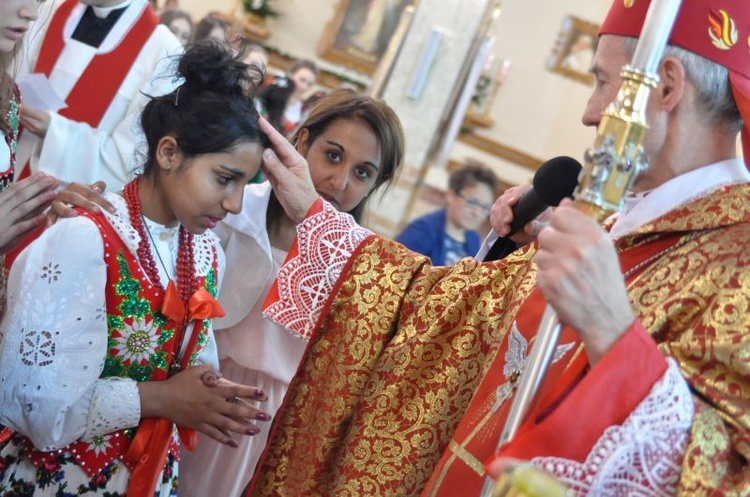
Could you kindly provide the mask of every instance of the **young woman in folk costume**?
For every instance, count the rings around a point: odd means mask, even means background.
[[[269,396],[264,408],[272,416],[280,406],[307,347],[309,337],[292,333],[262,316],[262,303],[296,235],[295,223],[286,215],[268,182],[247,187],[241,214],[229,216],[215,228],[227,255],[227,267],[239,268],[254,264],[253,272],[229,271],[221,287],[220,301],[228,314],[215,323],[221,371],[225,379],[259,386]],[[316,190],[336,208],[361,220],[367,203],[372,194],[390,183],[403,159],[404,139],[399,119],[386,103],[350,90],[337,90],[320,99],[291,140],[295,148],[308,162]],[[236,450],[199,435],[198,450],[184,456],[180,497],[202,497],[208,495],[234,496],[239,494],[251,478],[265,446],[271,427],[266,423],[257,437],[239,439],[240,448]]]
[[[195,446],[196,430],[232,447],[238,444],[230,434],[255,435],[259,430],[249,420],[268,420],[268,416],[239,399],[265,400],[262,390],[216,378],[217,357],[210,319],[224,314],[215,298],[224,268],[224,257],[212,229],[227,213],[237,213],[241,209],[245,184],[259,172],[262,148],[247,67],[218,45],[192,46],[179,60],[178,72],[185,82],[171,94],[152,98],[140,117],[149,148],[144,170],[118,194],[108,195],[115,214],[82,212],[76,217],[58,221],[22,254],[9,275],[8,311],[0,328],[0,380],[1,385],[0,423],[9,427],[0,446],[0,494],[39,495],[94,494],[144,496],[176,494],[179,437],[190,449]]]
[[[25,179],[14,184],[15,166],[15,158],[20,127],[19,115],[20,93],[13,81],[13,61],[21,45],[21,41],[32,22],[37,18],[38,0],[6,0],[0,3],[0,74],[0,132],[5,136],[0,142],[0,268],[3,264],[2,259],[5,253],[16,245],[26,234],[43,223],[45,218],[42,212],[55,196],[55,189],[59,183],[55,178],[42,173],[35,173]],[[4,274],[0,269],[0,317],[4,304]]]
[[[227,315],[214,321],[222,376],[226,379],[240,383],[256,385],[269,397],[263,409],[272,415],[278,410],[307,348],[309,336],[292,333],[262,316],[262,304],[296,235],[296,224],[286,214],[276,193],[268,182],[246,186],[242,212],[227,217],[215,229],[223,244],[229,268],[245,268],[250,261],[253,265],[253,272],[228,271],[221,286],[220,301]],[[336,208],[361,221],[368,201],[372,194],[390,183],[402,162],[404,151],[404,137],[399,119],[386,103],[350,90],[337,90],[321,98],[291,140],[295,149],[308,162],[315,190]],[[264,449],[271,427],[266,424],[255,438],[241,438],[237,450],[200,435],[197,451],[183,454],[180,497],[227,496],[239,495],[250,479]],[[97,193],[80,184],[71,184],[62,195],[67,201],[95,208],[96,204],[109,207]],[[280,196],[288,202],[297,196],[297,192],[281,186]],[[52,206],[63,218],[72,212],[59,201]],[[267,121],[266,132],[280,138]]]

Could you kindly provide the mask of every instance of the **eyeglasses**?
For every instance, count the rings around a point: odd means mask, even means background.
[[[467,206],[483,212],[489,212],[493,204],[487,204],[476,199],[468,197],[461,193],[456,194],[465,202]]]

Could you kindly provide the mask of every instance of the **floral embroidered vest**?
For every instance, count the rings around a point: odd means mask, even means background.
[[[169,374],[173,353],[178,346],[176,334],[179,324],[164,317],[160,311],[164,296],[164,290],[151,284],[136,259],[104,216],[78,211],[93,220],[99,229],[104,243],[107,272],[106,301],[109,339],[107,355],[100,378],[117,377],[130,378],[139,382],[167,380]],[[20,437],[27,449],[27,457],[38,468],[54,466],[57,458],[68,452],[89,476],[95,476],[117,459],[123,459],[138,428],[131,428],[95,437],[90,441],[78,440],[66,447],[50,452],[43,452],[36,449],[28,438],[17,433],[14,437]],[[181,363],[181,370],[192,366],[208,341],[209,320],[196,321]],[[213,296],[217,296],[217,259],[215,248],[212,268],[205,277],[199,278],[199,282]],[[169,452],[179,460],[179,441],[175,430],[170,443]]]

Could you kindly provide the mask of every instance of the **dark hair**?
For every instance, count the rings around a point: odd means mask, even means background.
[[[228,44],[231,40],[226,40],[226,35],[230,29],[231,23],[224,15],[218,12],[211,12],[201,19],[196,25],[194,35],[194,40],[199,41],[208,39],[212,30],[217,27],[220,27],[225,33],[225,40]]]
[[[214,40],[190,45],[179,59],[177,73],[185,82],[170,94],[151,98],[141,114],[141,125],[144,131],[148,147],[148,153],[143,175],[154,174],[156,160],[155,155],[159,140],[165,136],[174,136],[184,157],[194,157],[204,154],[225,152],[244,141],[265,143],[266,137],[260,130],[257,122],[258,116],[254,103],[252,90],[260,76],[259,72],[253,77],[254,68],[244,64],[228,49]]]
[[[316,78],[319,77],[319,70],[316,64],[312,60],[304,59],[299,59],[294,62],[288,71],[288,73],[290,76],[294,74],[301,69],[308,69],[314,74]]]
[[[340,119],[360,119],[369,125],[379,142],[381,153],[381,166],[379,175],[372,190],[362,202],[349,212],[358,222],[361,218],[367,202],[373,192],[390,181],[395,175],[403,160],[404,152],[404,138],[403,131],[399,118],[391,108],[384,102],[362,94],[350,89],[340,89],[321,97],[314,105],[306,119],[300,124],[291,139],[292,143],[296,144],[299,138],[300,129],[306,129],[308,133],[308,148],[331,124]]]
[[[311,109],[318,101],[329,93],[328,91],[324,90],[318,90],[304,100],[302,104],[302,111],[304,116],[307,117]]]
[[[294,92],[296,87],[295,83],[290,79],[285,76],[276,77],[267,85],[261,90],[260,95],[266,113],[266,117],[270,124],[281,133],[285,135],[288,133],[283,126],[283,119],[286,108],[290,98]]]
[[[458,168],[451,173],[449,179],[449,188],[456,193],[460,193],[465,187],[480,184],[484,184],[491,188],[493,193],[497,193],[499,185],[499,180],[493,171],[485,165],[473,160],[468,160],[465,165]]]

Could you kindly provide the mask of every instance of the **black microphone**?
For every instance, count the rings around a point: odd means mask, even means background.
[[[540,166],[534,176],[532,189],[522,196],[512,208],[513,218],[510,227],[510,232],[504,237],[500,237],[495,241],[482,261],[486,262],[501,259],[513,252],[518,246],[509,238],[520,230],[550,206],[557,206],[565,197],[571,197],[578,182],[578,176],[582,168],[580,162],[573,158],[566,156],[560,156],[549,160]]]

